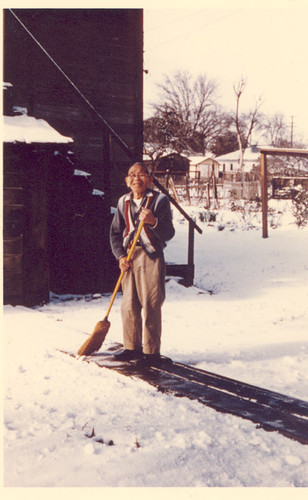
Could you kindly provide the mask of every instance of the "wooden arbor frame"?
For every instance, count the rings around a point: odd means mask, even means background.
[[[265,147],[260,147],[261,159],[261,187],[262,209],[262,234],[263,238],[268,238],[268,199],[267,182],[268,178],[267,165],[267,155],[286,156],[299,156],[308,158],[308,149],[283,148]]]

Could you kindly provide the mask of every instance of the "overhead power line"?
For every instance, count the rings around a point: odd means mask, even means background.
[[[194,34],[198,31],[208,26],[219,22],[235,15],[242,11],[244,9],[240,9],[227,15],[212,21],[203,25],[198,28],[195,28],[176,37],[161,43],[146,50],[149,52],[157,48],[163,46],[161,45],[169,44],[179,39],[189,35],[193,33]]]
[[[100,113],[94,106],[80,90],[77,86],[69,77],[59,65],[52,57],[44,47],[35,37],[27,27],[12,9],[8,9],[11,13],[24,29],[33,40],[40,48],[59,71],[75,90],[83,100],[103,123],[106,128],[113,136],[128,155],[130,157],[132,157],[132,153],[126,144],[121,138],[103,117]]]
[[[160,29],[171,24],[173,24],[180,21],[196,15],[203,11],[204,10],[199,10],[197,11],[182,17],[174,19],[173,20],[168,22],[148,29],[147,31],[151,31]]]

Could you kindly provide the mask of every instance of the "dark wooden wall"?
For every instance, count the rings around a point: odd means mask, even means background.
[[[4,197],[3,223],[4,287],[4,303],[16,304],[33,305],[48,301],[49,285],[49,268],[47,244],[48,237],[47,216],[47,182],[48,168],[47,163],[51,153],[45,150],[43,158],[39,158],[40,154],[33,154],[34,145],[30,146],[32,153],[22,145],[4,144],[3,198]]]
[[[19,19],[95,109],[128,146],[136,160],[142,160],[143,130],[142,100],[143,96],[143,9],[12,9]],[[81,167],[92,174],[95,187],[104,190],[113,205],[123,190],[125,172],[131,161],[114,140],[111,145],[104,138],[104,123],[53,63],[14,16],[9,9],[4,9],[4,80],[13,84],[15,105],[27,107],[29,115],[45,119],[62,134],[74,138],[76,155]],[[110,147],[111,157],[109,162],[106,156],[106,143]]]
[[[67,145],[35,143],[4,143],[3,195],[4,193],[3,228],[4,280],[4,304],[20,304],[31,306],[48,302],[50,292],[58,294],[85,294],[107,292],[113,289],[119,272],[117,264],[112,255],[109,243],[109,228],[112,215],[102,196],[93,194],[93,185],[87,176],[75,175],[74,165],[67,158]]]

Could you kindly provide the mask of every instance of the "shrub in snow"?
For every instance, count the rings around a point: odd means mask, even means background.
[[[300,184],[293,189],[292,203],[293,207],[293,214],[295,218],[298,227],[303,227],[307,225],[308,219],[308,193]]]
[[[260,222],[261,204],[259,198],[254,201],[240,200],[231,200],[230,208],[231,212],[235,212],[239,217],[239,222],[241,229],[246,230],[254,229],[260,227]]]
[[[199,212],[199,218],[200,222],[215,222],[217,214],[215,212],[206,210],[208,211]]]

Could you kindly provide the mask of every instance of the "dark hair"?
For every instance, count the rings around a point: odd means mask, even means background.
[[[146,174],[151,175],[151,173],[148,167],[148,166],[143,163],[139,161],[137,162],[136,162],[129,167],[129,169],[136,165],[138,165],[142,167]]]

